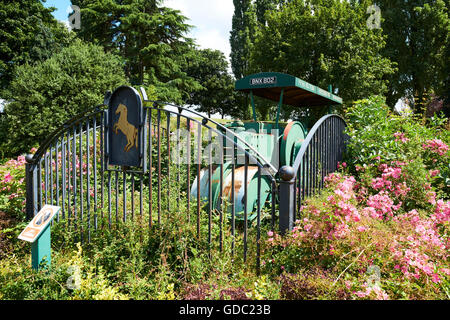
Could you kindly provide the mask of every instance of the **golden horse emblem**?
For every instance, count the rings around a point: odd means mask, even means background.
[[[116,110],[115,114],[120,114],[118,121],[114,124],[113,129],[117,135],[119,129],[125,135],[127,140],[127,144],[124,149],[125,152],[129,152],[134,145],[138,149],[138,130],[136,127],[129,123],[127,119],[128,111],[126,106],[122,104],[119,104]]]

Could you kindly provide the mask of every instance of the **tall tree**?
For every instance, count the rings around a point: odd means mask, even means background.
[[[383,94],[387,88],[386,76],[393,72],[393,65],[388,59],[381,56],[381,52],[386,42],[381,30],[367,28],[367,1],[358,2],[315,0],[308,1],[300,0],[293,0],[285,5],[278,11],[270,11],[267,15],[267,25],[258,32],[252,52],[251,65],[251,71],[276,71],[292,74],[323,88],[327,88],[329,84],[333,85],[336,92],[347,102],[373,94]]]
[[[445,80],[448,76],[449,54],[445,51],[450,44],[450,29],[449,4],[448,0],[377,0],[373,2],[380,7],[383,20],[381,26],[387,37],[386,46],[382,54],[398,64],[398,71],[389,77],[390,83],[387,99],[388,105],[394,105],[398,99],[405,96],[416,98],[416,110],[420,109],[424,95],[433,92],[445,95]]]
[[[278,1],[279,0],[255,0],[256,12],[258,22],[263,25],[266,23],[265,14],[267,10],[272,10],[276,8]]]
[[[231,64],[232,70],[236,79],[240,79],[247,74],[251,48],[253,43],[257,24],[255,8],[251,0],[233,0],[234,6],[235,8],[232,20],[232,29],[230,34],[231,56]]]
[[[173,9],[161,6],[162,0],[109,0],[105,1],[95,0],[72,0],[72,3],[78,5],[81,9],[81,28],[78,32],[81,38],[104,46],[106,50],[119,54],[124,58],[126,72],[133,84],[150,85],[156,87],[159,98],[182,104],[189,92],[200,86],[189,78],[183,70],[184,61],[193,49],[193,40],[186,36],[191,26],[186,23],[187,18],[178,11]]]
[[[14,69],[22,64],[45,60],[63,47],[68,44],[68,32],[52,15],[53,8],[45,8],[41,1],[37,0],[0,0],[0,92],[7,88],[13,77]]]
[[[186,70],[188,75],[194,78],[203,88],[193,91],[186,103],[192,105],[198,105],[198,111],[205,112],[210,116],[211,114],[218,113],[222,115],[233,115],[236,111],[234,101],[234,82],[230,74],[228,74],[228,63],[224,55],[221,51],[208,49],[197,50],[195,56],[189,62]]]
[[[0,150],[12,155],[27,151],[37,143],[41,143],[55,129],[74,116],[102,102],[106,91],[127,83],[123,70],[122,62],[120,58],[109,53],[105,53],[102,47],[84,43],[78,38],[73,43],[43,62],[37,62],[32,65],[25,64],[16,68],[14,80],[10,84],[12,96],[12,101],[5,108],[6,118],[0,131],[4,135],[4,139],[0,139]]]

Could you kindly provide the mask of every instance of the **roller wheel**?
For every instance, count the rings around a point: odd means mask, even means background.
[[[291,166],[295,160],[294,156],[298,152],[299,148],[306,137],[306,130],[302,123],[297,121],[293,121],[288,123],[281,138],[280,145],[280,166],[287,165]]]

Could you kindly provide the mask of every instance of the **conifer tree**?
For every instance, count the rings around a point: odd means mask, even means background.
[[[124,59],[126,73],[132,84],[153,86],[158,94],[157,98],[181,104],[187,97],[189,92],[199,88],[198,84],[183,71],[183,67],[193,48],[193,40],[186,36],[191,26],[186,23],[187,18],[182,15],[179,11],[162,6],[162,0],[130,0],[126,1],[116,0],[73,0],[72,3],[79,6],[81,10],[81,30],[77,32],[81,38],[101,45],[108,51],[118,54]]]

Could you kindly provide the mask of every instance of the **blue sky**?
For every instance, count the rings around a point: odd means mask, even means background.
[[[234,9],[233,0],[164,0],[164,5],[181,11],[189,20],[188,23],[194,26],[189,35],[191,37],[195,39],[200,48],[210,48],[222,51],[229,61],[230,48],[229,39]],[[71,4],[71,0],[48,0],[43,4],[47,7],[54,7],[58,9],[52,13],[57,20],[66,21],[68,16],[68,8]]]
[[[69,0],[47,0],[44,4],[44,6],[49,7],[53,7],[57,8],[57,11],[54,11],[53,14],[55,18],[62,21],[67,20],[68,14],[65,10],[71,5],[71,1]]]

